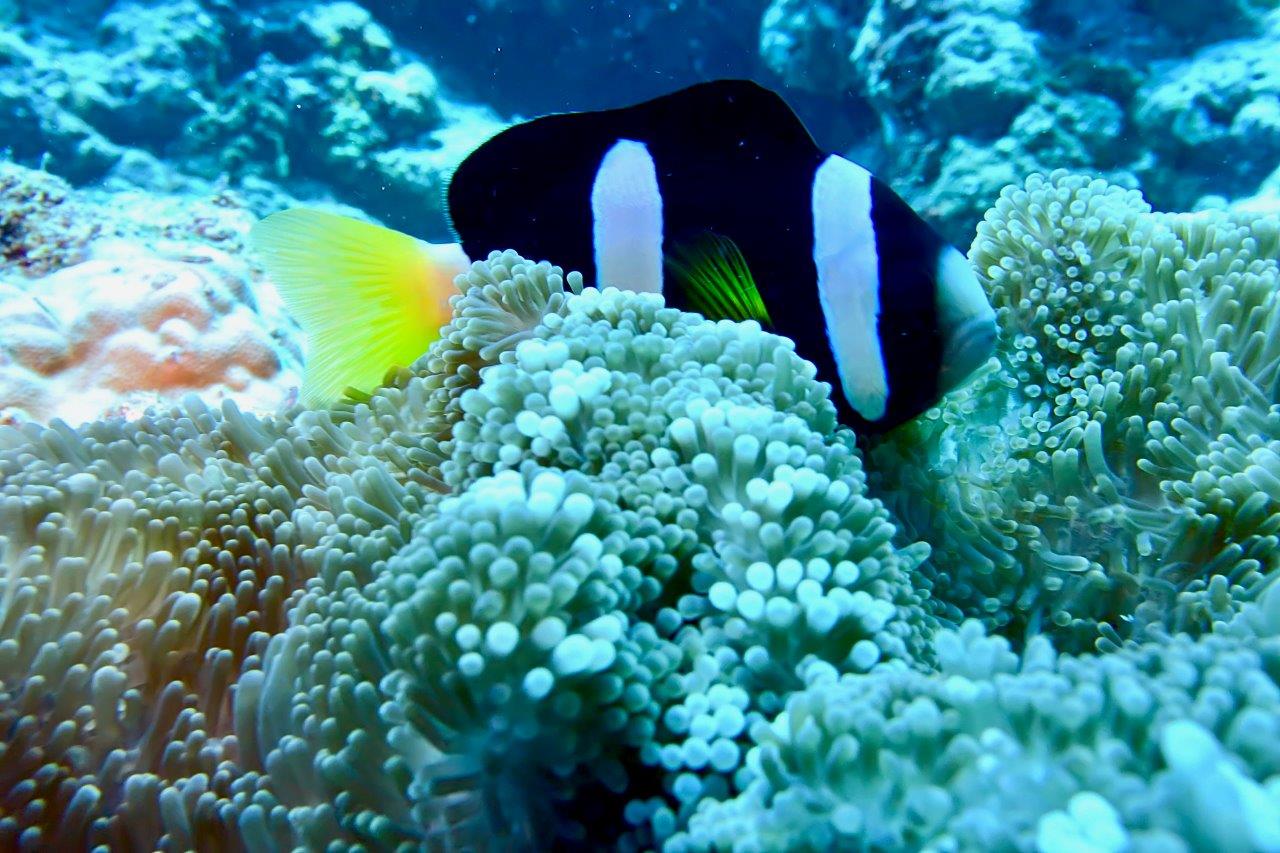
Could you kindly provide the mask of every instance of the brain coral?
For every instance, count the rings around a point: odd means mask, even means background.
[[[152,251],[124,241],[95,246],[94,258],[18,287],[0,284],[0,313],[4,323],[0,338],[0,407],[7,415],[45,420],[57,416],[78,424],[111,411],[168,396],[171,400],[188,391],[200,391],[211,401],[233,395],[241,405],[268,411],[279,406],[299,382],[300,354],[282,345],[255,297],[249,265],[217,249],[175,255]]]
[[[665,306],[660,296],[585,288],[579,275],[496,252],[459,279],[452,322],[421,359],[332,408],[262,418],[191,401],[135,420],[0,428],[0,847],[180,849],[795,849],[1277,849],[1280,592],[1264,590],[1274,548],[1275,334],[1275,222],[1152,214],[1133,193],[1058,173],[1009,190],[984,223],[974,254],[1001,314],[1005,341],[983,376],[912,425],[862,450],[836,420],[828,388],[788,342],[753,323],[715,322]]]
[[[910,531],[934,545],[934,559],[925,567],[936,599],[1018,638],[1049,630],[1067,647],[1088,648],[1100,637],[1154,622],[1188,628],[1207,626],[1208,589],[1223,584],[1253,595],[1280,559],[1275,538],[1280,520],[1277,370],[1280,341],[1280,230],[1275,219],[1216,214],[1154,214],[1137,193],[1065,173],[1056,173],[1008,188],[980,226],[971,256],[1000,316],[1003,342],[984,377],[870,451],[882,494]]]

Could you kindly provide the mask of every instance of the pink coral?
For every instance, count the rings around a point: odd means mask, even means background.
[[[203,200],[132,192],[111,195],[73,189],[46,173],[0,164],[0,422],[61,418],[75,424],[110,415],[138,416],[149,405],[175,403],[184,393],[195,392],[210,400],[231,399],[250,410],[271,411],[294,400],[301,367],[300,334],[248,255],[242,238],[254,218],[227,192]]]
[[[57,416],[75,424],[121,408],[197,390],[208,399],[235,398],[239,404],[259,410],[275,410],[297,384],[298,356],[283,346],[271,321],[258,312],[251,291],[252,273],[246,262],[216,249],[179,259],[128,242],[114,241],[96,249],[93,259],[51,273],[25,290],[9,286],[0,291],[0,406],[22,410],[30,418],[46,420]]]

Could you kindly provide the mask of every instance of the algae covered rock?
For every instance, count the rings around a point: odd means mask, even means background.
[[[990,5],[931,0],[918,9],[915,3],[887,0],[872,4],[849,58],[864,80],[869,99],[895,123],[962,133],[977,131],[986,136],[1000,131],[1032,98],[1044,73],[1035,35],[1021,21],[1025,3],[1007,3]],[[921,18],[933,24],[920,26]]]
[[[1208,205],[1214,195],[1238,198],[1253,194],[1275,166],[1276,86],[1268,69],[1274,64],[1276,11],[1272,0],[1225,4],[1208,15],[1196,3],[1057,3],[884,0],[840,3],[823,0],[775,0],[763,16],[759,46],[762,61],[788,86],[812,92],[851,114],[869,113],[858,127],[877,127],[876,140],[851,139],[843,143],[864,159],[880,165],[879,173],[959,246],[972,242],[972,227],[1004,185],[1030,172],[1066,168],[1089,169],[1112,183],[1141,188],[1156,207],[1181,210]]]
[[[434,71],[397,49],[390,35],[361,6],[342,2],[309,7],[304,15],[268,25],[288,27],[272,37],[287,41],[280,52],[301,57],[288,63],[270,52],[262,52],[250,68],[187,125],[177,147],[192,170],[210,177],[226,172],[238,180],[254,177],[285,183],[321,182],[368,212],[405,228],[443,234],[447,229],[442,203],[446,175],[468,152],[503,126],[490,111],[456,104],[443,97]]]
[[[72,189],[66,182],[46,173],[25,169],[9,164],[0,164],[0,258],[6,266],[15,266],[30,276],[46,273],[84,258],[86,246],[102,227],[102,215],[72,202]]]
[[[205,191],[219,180],[242,186],[269,184],[286,204],[290,195],[355,203],[371,215],[440,235],[447,232],[442,189],[446,175],[470,150],[504,125],[488,108],[460,103],[443,93],[434,69],[409,53],[361,5],[345,2],[311,4],[301,10],[285,3],[252,8],[197,0],[126,4],[89,14],[66,34],[51,35],[48,15],[34,14],[29,25],[0,35],[0,130],[9,157],[24,165],[46,169],[80,186],[100,179],[160,191]],[[262,213],[280,206],[264,199]]]
[[[1280,61],[1276,55],[1275,38],[1232,41],[1208,47],[1186,60],[1167,63],[1140,94],[1141,104],[1136,116],[1139,126],[1152,137],[1152,148],[1178,162],[1181,168],[1151,178],[1151,192],[1155,198],[1184,198],[1191,193],[1203,193],[1210,185],[1216,194],[1238,196],[1256,188],[1275,168],[1280,159]]]

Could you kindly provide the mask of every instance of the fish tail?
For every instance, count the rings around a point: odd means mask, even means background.
[[[355,219],[297,207],[268,216],[254,225],[249,236],[288,309],[306,333],[309,348],[301,397],[306,404],[329,405],[347,388],[370,390],[380,384],[389,368],[409,365],[421,355],[451,316],[450,297],[457,293],[453,277],[465,270],[467,261],[459,247],[431,245],[403,233]]]

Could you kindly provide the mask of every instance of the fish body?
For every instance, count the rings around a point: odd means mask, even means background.
[[[526,257],[549,258],[596,284],[663,293],[669,304],[735,319],[753,318],[796,342],[797,350],[843,391],[834,396],[843,421],[863,431],[886,429],[920,413],[986,361],[995,343],[995,316],[966,260],[886,185],[856,163],[822,151],[780,96],[752,82],[727,80],[700,84],[636,105],[616,109],[545,116],[510,127],[480,146],[456,170],[448,190],[448,213],[467,257],[478,258],[497,248],[513,248]]]

